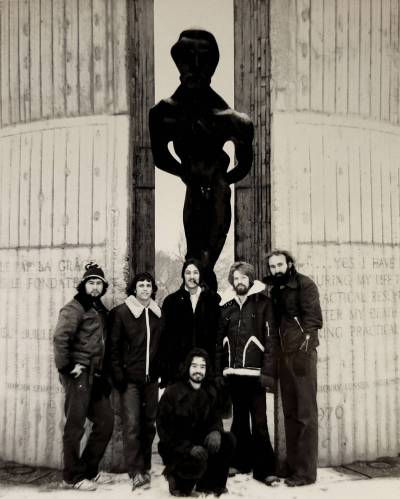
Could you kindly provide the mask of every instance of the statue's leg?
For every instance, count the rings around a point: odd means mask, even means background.
[[[223,249],[231,223],[231,203],[230,205],[231,191],[229,185],[223,184],[218,184],[213,190],[210,202],[210,216],[208,228],[209,234],[209,265],[213,269]]]
[[[202,198],[200,189],[196,187],[188,186],[186,192],[183,213],[183,220],[187,247],[186,258],[196,258],[200,260],[202,259],[202,251],[204,247],[203,243],[204,239],[204,219],[208,216],[204,211],[204,202]]]

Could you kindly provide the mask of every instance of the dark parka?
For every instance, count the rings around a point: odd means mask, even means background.
[[[61,308],[54,335],[54,345],[55,363],[58,370],[63,374],[67,374],[73,369],[74,365],[78,363],[83,365],[91,371],[102,369],[105,350],[106,324],[106,317],[107,311],[101,301],[97,300],[97,305],[95,309],[93,299],[83,294],[78,293],[73,299]]]
[[[178,463],[188,456],[194,445],[204,445],[205,438],[212,430],[223,431],[222,420],[217,409],[217,392],[212,386],[208,385],[197,390],[193,389],[188,381],[179,381],[167,387],[162,396],[159,403],[157,419],[157,431],[160,438],[159,445],[159,452],[166,467],[165,474],[171,472]]]
[[[288,283],[282,287],[276,286],[272,286],[271,295],[277,316],[280,323],[280,334],[282,350],[287,353],[298,351],[303,344],[306,334],[310,334],[310,339],[308,343],[308,348],[313,349],[319,345],[318,330],[323,326],[322,314],[320,304],[318,288],[311,278],[299,273],[293,269]],[[273,282],[273,280],[269,277],[266,282]]]
[[[111,374],[114,381],[118,383],[133,383],[140,384],[147,381],[156,382],[159,376],[159,352],[161,328],[160,310],[153,299],[148,310],[150,335],[149,340],[149,346],[147,350],[147,335],[145,310],[134,297],[129,297],[134,304],[131,309],[125,302],[119,305],[110,311],[109,319],[111,362]],[[147,356],[149,360],[149,378],[146,380],[146,360]]]
[[[262,374],[276,378],[276,356],[279,342],[278,331],[271,299],[263,293],[259,292],[251,294],[251,289],[244,304],[240,307],[237,301],[233,299],[222,305],[219,326],[216,359],[216,375],[223,375],[234,374],[241,375],[257,375]]]
[[[196,306],[195,313],[193,311],[189,293],[182,284],[180,289],[165,298],[162,308],[162,344],[161,349],[162,361],[161,384],[165,386],[176,381],[181,364],[186,358],[189,352],[195,347],[204,349],[213,362],[215,355],[215,349],[220,309],[219,304],[220,296],[209,288],[203,287]]]

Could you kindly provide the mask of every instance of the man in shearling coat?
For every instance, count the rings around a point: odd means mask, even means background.
[[[282,353],[279,364],[279,373],[286,434],[287,467],[285,483],[289,486],[300,486],[315,483],[317,474],[318,442],[317,377],[317,361],[318,331],[322,326],[322,316],[317,285],[309,277],[297,272],[292,255],[287,250],[274,250],[267,257],[269,272],[266,282],[272,285],[271,295],[279,322]]]
[[[233,418],[231,430],[238,442],[232,464],[236,471],[246,473],[252,471],[255,479],[269,486],[277,479],[275,475],[275,458],[268,431],[266,412],[266,389],[274,390],[276,374],[276,353],[278,340],[276,324],[271,300],[263,293],[265,286],[259,281],[255,282],[253,266],[246,262],[235,262],[230,269],[228,279],[234,290],[234,297],[225,303],[221,302],[221,316],[218,334],[216,364],[216,385],[227,384],[231,396],[233,408]],[[249,421],[251,417],[251,429]]]
[[[146,272],[136,275],[128,286],[127,291],[128,296],[125,302],[110,311],[111,368],[114,385],[121,394],[121,401],[123,428],[123,442],[126,466],[132,481],[132,491],[141,486],[147,488],[150,484],[151,455],[152,443],[156,434],[155,423],[158,399],[160,324],[161,311],[154,300],[157,289],[153,276]]]
[[[108,287],[103,270],[90,261],[77,289],[79,293],[61,309],[54,335],[54,349],[56,366],[60,374],[60,379],[65,391],[65,423],[63,437],[64,468],[63,473],[64,485],[75,489],[87,491],[96,489],[96,482],[106,483],[98,471],[98,467],[112,434],[114,417],[110,401],[111,386],[108,382],[106,366],[104,361],[106,332],[106,319],[107,311],[101,300]],[[82,455],[80,453],[80,443],[83,436],[86,417],[93,422],[92,430]]]

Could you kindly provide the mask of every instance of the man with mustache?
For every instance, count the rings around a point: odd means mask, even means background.
[[[179,381],[167,387],[160,399],[157,418],[157,430],[160,438],[159,445],[159,452],[165,466],[164,475],[168,481],[170,493],[174,496],[189,496],[196,485],[196,491],[207,494],[211,493],[217,496],[227,492],[226,485],[229,467],[229,462],[234,446],[234,438],[231,433],[224,432],[222,422],[218,408],[217,392],[210,382],[210,368],[208,354],[203,349],[195,348],[188,355],[182,367]]]
[[[191,258],[184,262],[181,275],[183,282],[179,289],[165,298],[162,307],[162,334],[161,339],[162,345],[160,349],[161,355],[161,386],[166,386],[176,381],[179,373],[180,364],[185,360],[190,350],[195,347],[203,348],[213,361],[215,354],[216,337],[219,317],[219,295],[210,289],[202,281],[202,267],[198,260]]]
[[[150,472],[152,444],[156,433],[155,426],[158,398],[159,355],[161,311],[154,300],[157,288],[154,278],[151,274],[144,272],[136,275],[129,284],[127,288],[128,297],[125,302],[112,309],[110,313],[111,345],[111,368],[114,385],[121,395],[121,407],[123,426],[123,442],[126,466],[132,481],[132,490],[142,487],[146,488],[150,486],[151,476]]]
[[[276,353],[278,341],[278,334],[271,300],[263,293],[265,286],[260,282],[255,280],[253,266],[246,262],[238,261],[231,266],[228,279],[235,292],[233,299],[223,303],[218,334],[216,362],[217,386],[227,384],[231,396],[233,408],[233,418],[231,430],[238,442],[232,463],[237,472],[247,473],[252,471],[255,479],[270,486],[278,478],[274,476],[275,468],[275,458],[268,431],[266,412],[266,389],[273,391],[275,387],[276,369]]]
[[[78,293],[61,309],[54,335],[54,350],[56,366],[60,374],[60,379],[65,391],[65,423],[63,437],[64,468],[63,472],[64,486],[85,491],[96,491],[96,483],[108,483],[107,477],[98,473],[98,467],[112,434],[113,428],[114,416],[109,397],[111,390],[104,362],[106,333],[106,319],[107,311],[101,300],[108,287],[103,271],[97,264],[90,262],[77,288]],[[85,431],[85,422],[87,418],[92,421],[93,426],[84,450],[80,454],[80,443]]]
[[[309,277],[297,272],[292,255],[287,250],[275,250],[267,255],[269,274],[265,281],[272,286],[271,295],[279,322],[282,353],[279,364],[279,373],[286,434],[286,460],[287,466],[285,483],[289,486],[300,486],[315,483],[317,473],[318,441],[317,382],[317,361],[318,331],[322,326],[322,316],[317,286]]]

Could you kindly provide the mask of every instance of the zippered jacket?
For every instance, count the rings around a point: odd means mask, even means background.
[[[264,285],[257,280],[250,290],[244,303],[241,308],[236,298],[231,299],[225,303],[221,302],[221,315],[218,334],[216,364],[217,375],[234,375],[257,376],[261,374],[276,378],[276,358],[278,347],[278,332],[271,299],[263,293],[256,290],[264,289]]]
[[[305,351],[310,349],[314,349],[319,345],[318,330],[322,327],[323,322],[318,289],[312,279],[294,270],[290,279],[286,285],[281,288],[278,286],[273,286],[271,294],[278,320],[280,324],[280,333],[282,350],[287,353],[301,350]],[[310,335],[309,343],[305,343],[306,335]]]
[[[55,362],[57,369],[64,374],[69,374],[70,372],[77,363],[81,364],[92,371],[97,370],[103,370],[104,348],[106,332],[106,318],[107,310],[99,299],[97,310],[93,305],[93,299],[81,294],[77,294],[71,301],[61,308],[53,339]]]
[[[124,302],[110,311],[109,327],[110,331],[110,343],[111,373],[112,377],[117,383],[126,382],[141,384],[147,382],[157,381],[159,374],[159,349],[161,329],[160,325],[161,311],[155,301],[151,300],[149,307],[145,308],[134,296],[129,296]]]

